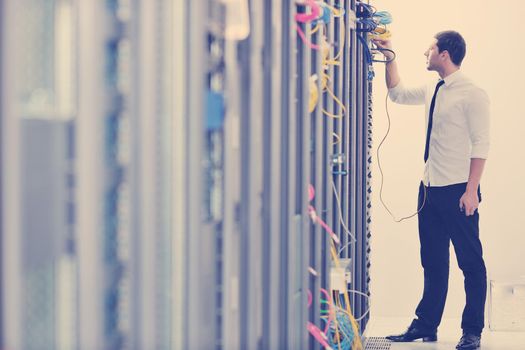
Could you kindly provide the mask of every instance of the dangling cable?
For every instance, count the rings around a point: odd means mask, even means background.
[[[356,238],[351,232],[346,225],[343,219],[343,215],[341,206],[339,196],[337,192],[335,184],[332,178],[331,181],[332,188],[337,205],[339,214],[339,220],[346,234],[350,237],[353,242],[357,242]]]
[[[299,26],[300,25],[295,25],[296,30],[303,42],[305,44],[311,49],[315,50],[319,50],[319,45],[311,43],[306,37],[305,33],[303,31]]]
[[[425,186],[423,186],[424,191],[423,194],[423,200],[421,205],[415,213],[409,216],[403,217],[398,220],[390,210],[384,201],[382,194],[383,192],[384,179],[384,175],[381,164],[380,157],[380,150],[382,146],[389,134],[391,126],[391,120],[388,107],[389,92],[387,92],[385,102],[385,107],[387,116],[388,124],[387,130],[384,136],[379,144],[376,152],[377,156],[378,167],[380,172],[380,180],[381,178],[380,187],[380,200],[382,204],[387,211],[395,222],[400,222],[413,217],[419,214],[423,208],[426,202],[427,191]]]

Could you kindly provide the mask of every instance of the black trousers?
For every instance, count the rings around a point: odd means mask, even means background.
[[[424,206],[418,215],[420,244],[421,262],[424,269],[424,290],[422,298],[416,310],[417,320],[423,327],[434,330],[440,325],[448,289],[449,267],[449,247],[452,240],[460,269],[464,275],[464,284],[466,295],[466,305],[463,312],[461,325],[464,332],[480,335],[484,326],[484,314],[487,286],[486,269],[482,254],[482,245],[479,238],[479,214],[477,210],[473,216],[467,216],[459,207],[459,201],[466,189],[466,182],[442,187],[425,187],[422,183],[419,189],[418,208],[421,208],[426,188],[426,198]],[[478,187],[478,195],[481,202],[481,194]]]

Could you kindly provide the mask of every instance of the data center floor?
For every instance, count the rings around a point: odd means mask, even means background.
[[[461,336],[460,319],[444,319],[438,331],[438,342],[434,343],[424,343],[420,341],[409,343],[392,343],[389,350],[453,350]],[[509,332],[491,331],[487,326],[482,335],[482,341],[481,350],[521,350],[525,349],[525,332]],[[403,332],[410,325],[411,318],[373,318],[372,316],[366,335],[368,337],[383,337],[390,334],[398,334]]]

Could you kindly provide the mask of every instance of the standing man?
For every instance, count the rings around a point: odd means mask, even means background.
[[[460,350],[478,349],[484,324],[484,312],[487,286],[485,265],[482,254],[482,246],[479,236],[479,214],[477,209],[481,198],[479,185],[489,148],[489,100],[485,92],[462,74],[460,67],[466,52],[466,45],[462,36],[453,30],[437,33],[426,53],[428,71],[436,71],[442,79],[428,86],[417,88],[407,88],[401,83],[395,59],[386,64],[386,81],[390,97],[394,102],[402,104],[426,104],[426,142],[424,154],[424,172],[419,191],[418,205],[420,209],[418,216],[421,262],[424,269],[424,292],[416,311],[416,316],[406,332],[400,335],[388,336],[389,340],[396,342],[409,342],[419,339],[426,341],[437,341],[437,329],[441,321],[448,289],[449,265],[449,245],[452,240],[460,268],[464,275],[466,301],[461,324],[463,335],[456,348]],[[375,40],[380,48],[392,49],[391,41],[387,40]],[[393,54],[384,50],[387,59],[394,59]]]

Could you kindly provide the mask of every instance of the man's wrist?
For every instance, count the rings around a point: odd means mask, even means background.
[[[477,193],[477,191],[479,184],[472,184],[468,183],[466,189],[466,193]]]

